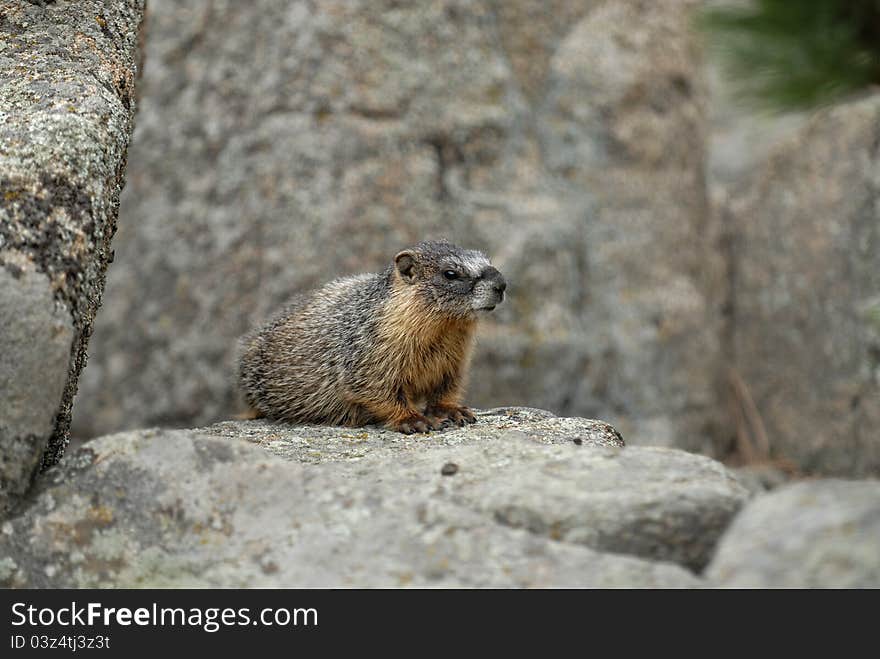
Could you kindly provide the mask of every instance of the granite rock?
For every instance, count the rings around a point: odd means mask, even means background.
[[[480,586],[697,587],[702,581],[672,560],[692,563],[695,553],[711,543],[718,519],[740,504],[744,494],[719,464],[670,449],[624,448],[616,432],[605,423],[581,419],[562,419],[536,410],[508,409],[481,411],[476,425],[413,437],[375,428],[347,429],[237,421],[197,430],[147,430],[122,433],[92,440],[45,474],[23,508],[0,528],[0,584],[13,587],[272,586]],[[588,527],[602,530],[590,537]]]
[[[110,242],[115,230],[119,199],[136,106],[135,85],[139,69],[139,29],[144,10],[143,0],[108,3],[97,0],[39,6],[20,0],[6,0],[0,7],[0,279],[1,287],[0,377],[4,400],[0,404],[0,511],[26,490],[37,466],[55,463],[67,445],[72,405],[96,311],[101,301],[107,264],[112,258]]]
[[[876,95],[822,111],[780,146],[731,198],[724,211],[731,239],[731,332],[727,349],[745,390],[756,405],[749,427],[754,446],[764,448],[772,459],[783,461],[804,473],[858,477],[880,474],[880,226],[880,96]]]
[[[717,586],[756,588],[880,588],[880,482],[875,480],[853,481],[828,479],[802,482],[785,486],[752,500],[738,515],[722,538],[715,557],[705,572],[710,583]]]

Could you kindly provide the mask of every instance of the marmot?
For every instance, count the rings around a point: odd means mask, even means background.
[[[239,364],[240,385],[249,404],[258,415],[284,421],[356,426],[376,423],[407,434],[441,428],[450,423],[462,425],[476,421],[472,411],[460,404],[478,313],[493,310],[503,299],[507,282],[482,252],[460,248],[446,241],[426,241],[399,252],[384,272],[340,278],[312,292],[295,297],[277,317],[241,340]]]

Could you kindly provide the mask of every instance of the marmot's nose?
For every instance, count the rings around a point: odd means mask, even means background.
[[[497,278],[493,281],[492,285],[495,292],[499,301],[500,302],[504,300],[504,292],[507,286],[506,282],[500,274],[499,274]]]
[[[507,286],[506,280],[504,278],[498,270],[492,266],[488,266],[482,273],[482,277],[491,283],[492,287],[499,296],[503,299],[503,294]]]

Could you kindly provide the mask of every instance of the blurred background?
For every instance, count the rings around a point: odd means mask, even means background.
[[[144,425],[196,426],[232,416],[242,409],[235,383],[235,341],[297,292],[346,274],[382,269],[399,249],[424,238],[441,236],[487,252],[509,281],[509,299],[481,329],[467,400],[474,406],[524,405],[612,422],[630,444],[677,446],[740,464],[763,465],[789,474],[880,475],[880,29],[880,1],[778,0],[715,2],[696,0],[253,0],[149,0],[140,105],[107,285],[75,406],[73,434],[80,439]]]

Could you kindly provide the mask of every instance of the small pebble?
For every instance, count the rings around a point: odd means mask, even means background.
[[[441,469],[441,474],[445,476],[450,476],[456,474],[458,470],[458,465],[454,463],[445,463]]]
[[[577,445],[582,445],[583,441],[581,437],[575,437],[574,439],[573,437],[573,442]]]

